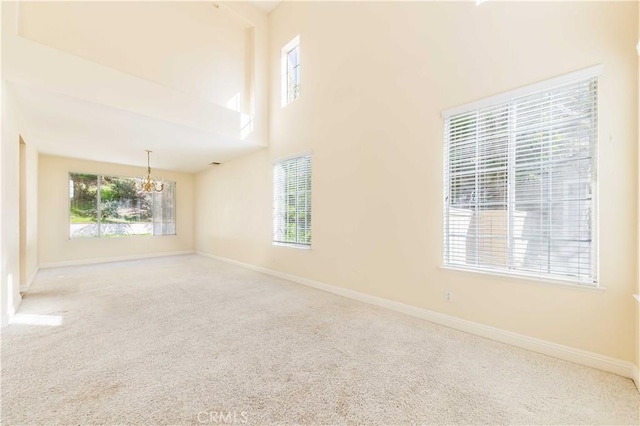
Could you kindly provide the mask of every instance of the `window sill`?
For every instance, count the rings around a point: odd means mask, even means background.
[[[177,237],[178,234],[165,234],[161,235],[127,235],[111,236],[107,237],[103,236],[78,237],[68,237],[67,239],[70,241],[96,240],[123,240],[139,238],[152,238],[173,237]]]
[[[503,280],[516,281],[528,284],[535,284],[545,286],[578,290],[596,293],[604,293],[607,287],[586,285],[582,285],[560,279],[546,278],[539,278],[531,276],[511,274],[489,271],[470,269],[441,265],[439,269],[459,272],[465,274],[483,275],[497,278]]]
[[[301,98],[300,97],[299,95],[298,97],[290,101],[281,104],[281,109],[283,109],[290,105],[294,103]]]
[[[273,242],[272,245],[275,246],[291,248],[303,250],[309,250],[309,252],[312,248],[311,245],[304,245],[292,243],[285,243]]]

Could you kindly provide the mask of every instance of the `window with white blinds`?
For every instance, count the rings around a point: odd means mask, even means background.
[[[278,161],[274,166],[274,229],[273,242],[277,244],[284,244],[305,247],[311,247],[311,154]]]
[[[601,70],[597,67],[445,112],[444,217],[444,266],[482,271],[513,274],[592,285],[597,284],[596,193],[598,121],[597,114],[598,76]]]

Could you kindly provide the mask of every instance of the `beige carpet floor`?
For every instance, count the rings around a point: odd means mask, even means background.
[[[195,255],[44,270],[39,273],[19,312],[25,320],[32,314],[62,317],[61,326],[11,325],[3,330],[1,351],[2,369],[2,424],[128,424],[135,425],[186,424],[596,424],[639,424],[640,395],[629,379],[504,345],[420,320]]]

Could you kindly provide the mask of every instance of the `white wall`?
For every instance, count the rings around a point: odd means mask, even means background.
[[[226,8],[214,6],[212,2],[24,2],[20,6],[18,35],[142,78],[186,92],[235,109],[233,99],[242,100],[245,92],[246,23]]]
[[[23,115],[32,133],[29,141],[42,153],[133,165],[138,164],[140,152],[149,148],[156,151],[157,167],[191,172],[203,169],[210,161],[226,161],[268,144],[268,69],[267,65],[268,17],[247,3],[221,3],[217,9],[213,3],[193,2],[144,3],[134,2],[81,4],[76,2],[36,3],[2,2],[3,75],[12,85],[23,109]],[[218,32],[226,33],[229,25],[235,38],[229,45],[241,43],[245,49],[226,61],[224,40]],[[240,94],[241,112],[226,107],[231,92]],[[143,32],[139,27],[131,28],[129,13],[136,18],[148,13]],[[217,68],[234,70],[229,80],[223,72],[212,72],[212,61]],[[127,15],[127,25],[121,28],[113,23],[122,14]],[[216,85],[232,91],[223,96],[206,84]],[[242,91],[234,89],[236,79],[242,83]],[[105,128],[119,128],[117,137]],[[200,51],[201,43],[205,43],[208,50]],[[166,74],[176,78],[172,83]],[[145,117],[132,117],[131,112]],[[106,146],[118,147],[110,150]]]
[[[0,273],[0,316],[2,325],[6,325],[9,316],[13,314],[21,302],[20,292],[20,269],[19,202],[19,121],[15,105],[12,99],[10,90],[2,79],[1,94],[2,98],[1,121],[2,125],[1,142],[1,171],[0,182],[1,186],[0,209],[2,213],[2,220],[0,228],[0,252],[1,256]]]
[[[636,287],[638,254],[637,58],[633,51],[638,35],[638,5],[634,2],[529,3],[487,2],[478,7],[471,2],[337,2],[283,2],[270,16],[270,148],[196,175],[196,249],[205,252],[370,294],[534,337],[628,361],[635,361],[635,303],[631,297]],[[442,110],[590,66],[605,64],[600,81],[600,282],[607,291],[597,292],[441,269],[442,247]],[[272,161],[309,149],[313,151],[313,247],[312,251],[272,246]],[[299,33],[301,42],[302,72],[301,98],[284,108],[280,107],[279,49]],[[454,303],[443,302],[444,290],[454,291]]]
[[[638,274],[637,279],[636,294],[638,298],[636,306],[636,319],[635,323],[636,327],[635,331],[636,343],[636,360],[637,376],[635,380],[636,385],[640,391],[640,225],[638,228],[638,249],[637,270]],[[638,188],[639,191],[638,196],[638,210],[640,213],[640,88],[638,94],[638,118],[637,122],[638,126]],[[636,51],[638,55],[638,77],[639,89],[640,87],[640,6],[638,9],[638,41],[636,47]]]
[[[176,182],[176,235],[168,236],[138,236],[118,238],[103,238],[69,239],[69,173],[76,172],[136,177],[146,175],[146,168],[120,165],[45,155],[40,155],[39,160],[38,214],[39,218],[39,258],[40,266],[53,266],[59,264],[152,255],[168,254],[193,250],[193,174],[152,169],[153,176],[160,176],[164,179]]]
[[[20,196],[19,216],[20,224],[20,289],[24,291],[28,290],[38,270],[38,153],[33,145],[24,141],[24,135],[22,135],[20,149]]]

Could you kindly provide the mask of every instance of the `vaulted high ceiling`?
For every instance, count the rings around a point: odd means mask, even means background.
[[[266,83],[256,76],[266,68],[266,14],[247,3],[161,2],[44,2],[40,3],[2,3],[2,78],[7,80],[22,121],[23,138],[43,153],[124,164],[144,165],[146,148],[154,151],[153,164],[157,168],[194,172],[204,169],[212,162],[223,162],[265,146],[267,142]]]

